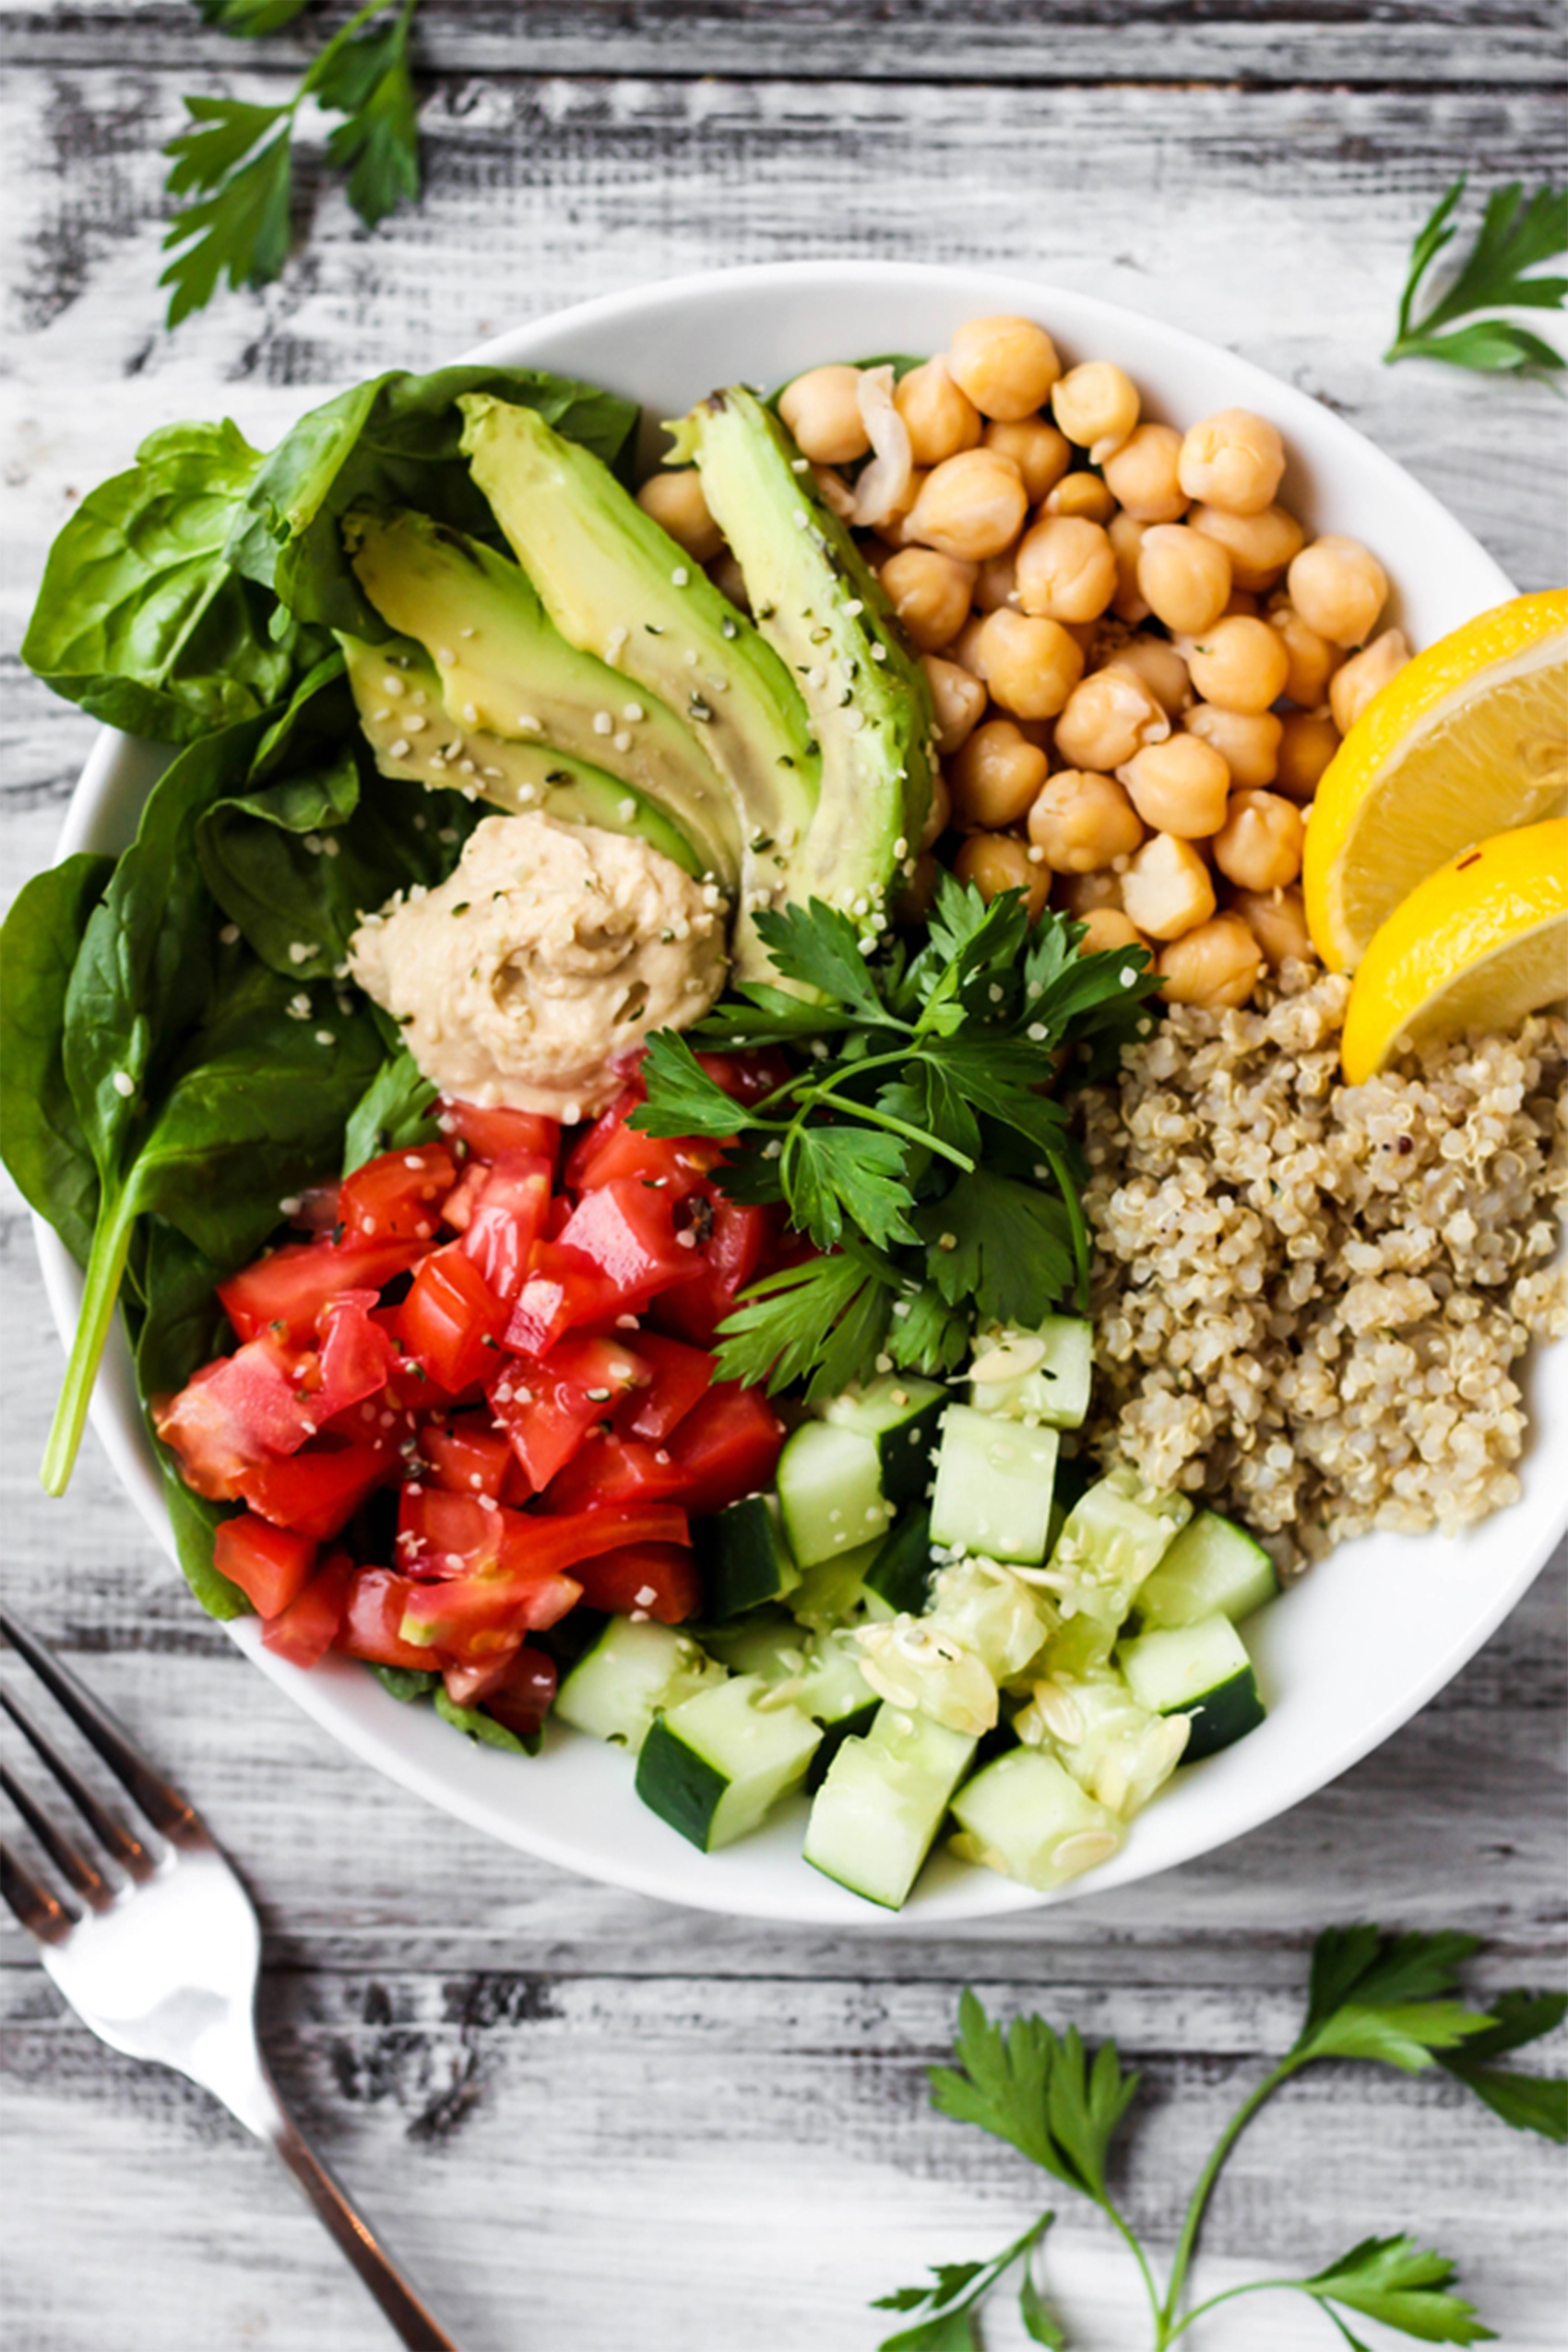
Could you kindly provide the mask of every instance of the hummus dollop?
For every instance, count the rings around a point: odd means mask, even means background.
[[[414,887],[364,919],[350,943],[350,965],[356,981],[397,1019],[421,1072],[445,1092],[483,1104],[501,1104],[573,1122],[598,1114],[623,1083],[612,1063],[658,1027],[683,1028],[701,1017],[721,991],[726,968],[724,907],[716,885],[696,883],[645,840],[531,813],[486,818],[470,834],[454,873],[435,888]]]

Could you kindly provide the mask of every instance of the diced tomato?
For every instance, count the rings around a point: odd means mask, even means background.
[[[471,1218],[473,1208],[489,1178],[490,1163],[474,1158],[469,1160],[458,1181],[443,1204],[442,1216],[444,1224],[456,1232],[465,1232]]]
[[[690,1540],[688,1515],[683,1507],[660,1502],[599,1507],[574,1514],[542,1515],[534,1511],[504,1511],[502,1568],[534,1574],[575,1572],[581,1563],[620,1545],[643,1541],[685,1544]]]
[[[659,1443],[707,1392],[717,1375],[717,1360],[711,1354],[652,1331],[639,1331],[636,1342],[636,1354],[652,1371],[651,1384],[625,1397],[616,1417],[616,1429],[622,1436]]]
[[[457,1493],[440,1486],[411,1483],[405,1485],[399,1496],[397,1554],[398,1567],[405,1573],[445,1577],[483,1573],[493,1568],[501,1558],[504,1523],[499,1507],[474,1495]]]
[[[486,1181],[475,1198],[459,1245],[478,1268],[493,1295],[509,1304],[516,1299],[527,1274],[533,1244],[540,1236],[552,1196],[552,1163],[536,1153],[507,1152],[492,1164]]]
[[[506,1304],[494,1295],[461,1243],[449,1243],[422,1260],[408,1295],[398,1312],[396,1331],[407,1352],[418,1358],[437,1383],[452,1396],[492,1375],[507,1316]]]
[[[398,1631],[410,1598],[418,1588],[412,1579],[380,1567],[360,1570],[350,1585],[342,1624],[335,1646],[349,1655],[371,1663],[424,1670],[435,1664],[427,1647],[417,1646],[402,1638]]]
[[[389,1334],[373,1319],[376,1299],[375,1291],[345,1292],[324,1306],[320,1323],[322,1340],[318,1386],[311,1401],[323,1421],[381,1394],[398,1367],[398,1350]]]
[[[501,1681],[487,1693],[483,1701],[486,1710],[506,1728],[524,1740],[534,1738],[541,1727],[555,1695],[557,1672],[554,1661],[541,1651],[526,1645],[514,1654]],[[453,1681],[471,1669],[457,1667],[446,1669],[447,1693],[458,1704],[473,1704],[457,1699]]]
[[[541,1500],[549,1512],[583,1512],[608,1503],[619,1504],[685,1499],[691,1479],[667,1448],[612,1437],[588,1439],[557,1475]]]
[[[442,1134],[462,1140],[476,1158],[493,1162],[507,1152],[528,1152],[548,1158],[553,1170],[559,1155],[560,1124],[551,1118],[504,1106],[482,1106],[443,1096],[436,1106]]]
[[[437,1485],[455,1492],[498,1501],[515,1458],[506,1436],[475,1416],[462,1416],[443,1422],[426,1421],[420,1432],[421,1450]]]
[[[479,1705],[507,1681],[524,1639],[520,1632],[495,1636],[498,1645],[493,1652],[470,1663],[451,1661],[444,1664],[441,1670],[447,1694],[457,1706],[471,1707]]]
[[[442,1205],[457,1182],[457,1170],[451,1153],[444,1144],[425,1144],[408,1150],[384,1153],[362,1164],[343,1180],[339,1195],[339,1219],[347,1241],[393,1238],[422,1242],[434,1240]]]
[[[583,1194],[561,1234],[561,1247],[580,1252],[614,1289],[618,1311],[636,1309],[662,1290],[690,1279],[696,1266],[696,1236],[677,1234],[670,1194],[636,1179],[615,1179]]]
[[[574,1326],[603,1320],[617,1312],[620,1301],[616,1285],[588,1258],[552,1239],[536,1243],[530,1268],[515,1303],[505,1334],[506,1346],[520,1354],[540,1357],[548,1353],[563,1335]]]
[[[356,1572],[347,1553],[335,1553],[317,1568],[299,1594],[281,1612],[263,1624],[261,1637],[265,1647],[301,1668],[313,1668],[334,1645],[342,1627],[350,1586]]]
[[[749,1107],[784,1086],[794,1073],[787,1056],[778,1048],[750,1050],[732,1053],[699,1052],[695,1058],[712,1081],[739,1102]]]
[[[379,1289],[416,1263],[426,1246],[419,1241],[386,1239],[337,1245],[324,1235],[314,1241],[288,1243],[218,1285],[218,1295],[240,1339],[248,1340],[270,1333],[294,1347],[309,1343],[327,1302],[345,1290]]]
[[[242,1471],[236,1481],[237,1491],[256,1513],[276,1525],[325,1542],[339,1533],[367,1496],[389,1478],[395,1457],[374,1446],[325,1439],[286,1459],[268,1459]]]
[[[562,1619],[580,1598],[582,1586],[570,1575],[514,1571],[412,1586],[399,1630],[403,1639],[443,1652],[465,1664],[479,1664],[516,1647],[519,1633],[546,1628]]]
[[[574,1455],[591,1427],[610,1418],[624,1396],[648,1383],[648,1369],[634,1350],[608,1338],[566,1336],[542,1360],[519,1356],[488,1391],[492,1408],[505,1426],[510,1444],[533,1491],[540,1490]]]
[[[316,1432],[318,1416],[312,1401],[301,1396],[299,1380],[306,1366],[293,1364],[276,1342],[266,1338],[247,1342],[233,1353],[201,1368],[173,1398],[153,1399],[152,1411],[157,1433],[176,1455],[184,1482],[195,1492],[211,1500],[233,1500],[239,1492],[241,1474],[273,1455],[292,1452]]]
[[[713,1387],[670,1436],[669,1451],[684,1476],[682,1492],[688,1508],[698,1515],[712,1514],[771,1483],[786,1432],[782,1422],[761,1391],[725,1382]]]
[[[624,1546],[580,1564],[576,1572],[586,1607],[616,1614],[650,1617],[669,1625],[682,1622],[697,1612],[702,1599],[702,1583],[690,1550],[675,1544],[647,1543]]]
[[[220,1574],[241,1587],[263,1619],[276,1617],[294,1600],[308,1582],[316,1554],[315,1540],[269,1523],[248,1510],[220,1521],[214,1534],[214,1564]]]
[[[673,1198],[683,1197],[722,1159],[724,1142],[711,1139],[666,1139],[647,1135],[625,1123],[646,1098],[641,1081],[624,1087],[610,1107],[579,1139],[567,1158],[563,1179],[569,1190],[587,1190],[617,1179],[636,1179],[668,1189]]]
[[[733,1310],[739,1293],[761,1270],[773,1228],[768,1208],[731,1203],[716,1186],[705,1185],[683,1206],[683,1215],[703,1206],[691,1228],[699,1235],[700,1263],[693,1279],[659,1296],[650,1310],[660,1328],[702,1348],[711,1345],[719,1325]]]

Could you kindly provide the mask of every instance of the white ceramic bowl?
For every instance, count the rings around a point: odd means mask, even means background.
[[[1182,424],[1231,404],[1258,409],[1280,426],[1292,456],[1282,495],[1313,528],[1348,530],[1371,544],[1396,585],[1397,616],[1418,647],[1513,592],[1502,570],[1427,492],[1328,410],[1235,356],[1116,306],[1014,278],[921,267],[843,262],[765,267],[678,280],[597,301],[495,339],[468,357],[546,365],[606,385],[644,403],[650,457],[658,443],[652,421],[679,414],[710,388],[738,379],[769,386],[814,362],[873,351],[938,350],[967,317],[1020,312],[1046,324],[1068,362],[1097,356],[1118,362],[1142,388],[1148,413]],[[1121,1856],[1049,1900],[1123,1884],[1200,1855],[1277,1815],[1346,1769],[1401,1726],[1470,1658],[1523,1593],[1550,1551],[1564,1515],[1544,1466],[1568,1441],[1568,1349],[1554,1350],[1530,1368],[1535,1431],[1521,1502],[1457,1540],[1377,1536],[1343,1549],[1248,1628],[1270,1707],[1268,1721],[1241,1745],[1189,1770],[1135,1823]],[[667,1900],[734,1914],[897,1932],[1014,1912],[1041,1899],[999,1876],[937,1858],[905,1914],[886,1916],[813,1871],[799,1857],[804,1805],[792,1806],[757,1837],[704,1858],[637,1802],[627,1758],[586,1738],[557,1733],[533,1764],[472,1746],[425,1709],[401,1706],[362,1668],[338,1659],[306,1674],[267,1655],[252,1620],[230,1628],[240,1647],[309,1715],[362,1760],[470,1825],[563,1866]],[[106,730],[88,763],[71,804],[59,851],[123,847],[165,754]],[[135,1505],[165,1550],[173,1550],[124,1342],[115,1335],[92,1408],[93,1423]],[[41,1226],[38,1240],[50,1298],[63,1337],[73,1328],[80,1277],[58,1241]]]

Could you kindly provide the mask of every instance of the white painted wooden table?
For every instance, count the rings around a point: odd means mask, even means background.
[[[5,1210],[4,1521],[9,1593],[73,1654],[196,1797],[256,1889],[268,1933],[266,2022],[279,2076],[326,2151],[419,2270],[469,2352],[862,2352],[881,2333],[864,2301],[941,2260],[990,2252],[1024,2224],[1035,2184],[1005,2149],[931,2115],[921,2070],[946,2043],[959,1984],[1120,2037],[1150,2084],[1123,2175],[1127,2206],[1155,2241],[1173,2233],[1180,2191],[1259,2061],[1290,2037],[1311,1932],[1332,1918],[1464,1926],[1491,1940],[1485,1983],[1562,1980],[1564,1572],[1561,1559],[1481,1657],[1402,1735],[1291,1818],[1175,1875],[973,1935],[895,1942],[747,1927],[659,1908],[494,1848],[366,1775],[251,1674],[141,1534],[90,1441],[66,1506],[46,1503],[33,1476],[60,1363],[15,1198]],[[369,237],[327,196],[308,250],[265,296],[227,300],[167,340],[156,295],[160,142],[191,86],[277,95],[292,47],[246,53],[206,32],[186,0],[0,0],[10,374],[5,384],[3,789],[9,886],[48,858],[90,727],[23,675],[13,652],[47,541],[77,495],[161,420],[228,410],[264,445],[317,392],[390,363],[430,366],[504,324],[648,278],[726,262],[846,253],[995,262],[1193,326],[1339,407],[1453,505],[1526,588],[1565,577],[1563,411],[1545,391],[1380,363],[1412,230],[1453,174],[1562,176],[1561,24],[1551,0],[1159,5],[1150,0],[427,0],[427,202]],[[4,2307],[13,2352],[381,2352],[383,2330],[279,2176],[203,2097],[90,2043],[10,1934],[0,1938],[5,2033]],[[1368,2229],[1410,2226],[1447,2251],[1512,2352],[1562,2346],[1562,2164],[1434,2081],[1338,2068],[1299,2085],[1248,2140],[1213,2213],[1204,2284],[1326,2260]],[[1051,2275],[1086,2347],[1141,2346],[1128,2270],[1105,2234],[1068,2206]],[[1326,2322],[1281,2300],[1200,2335],[1208,2348],[1325,2345]]]

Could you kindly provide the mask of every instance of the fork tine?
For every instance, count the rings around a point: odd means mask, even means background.
[[[0,1842],[0,1894],[24,1929],[42,1942],[61,1942],[69,1933],[76,1921],[53,1895],[25,1869],[9,1847]]]
[[[0,1607],[0,1632],[32,1669],[135,1800],[147,1819],[162,1834],[172,1839],[202,1828],[198,1816],[185,1800],[142,1758],[121,1726],[88,1686],[10,1611]]]
[[[7,1691],[0,1687],[0,1704],[109,1853],[133,1878],[146,1878],[156,1866],[154,1858],[139,1839],[109,1812]]]
[[[94,1908],[105,1907],[113,1898],[113,1890],[89,1857],[57,1828],[9,1769],[0,1763],[0,1788],[27,1824],[35,1839],[67,1879],[74,1892]]]

